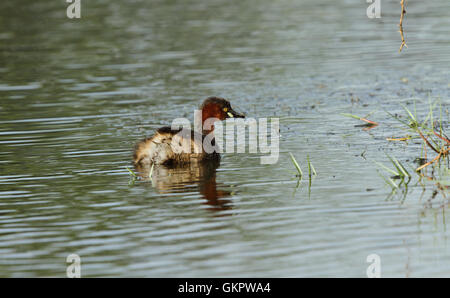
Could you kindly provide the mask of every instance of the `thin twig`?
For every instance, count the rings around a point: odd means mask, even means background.
[[[431,144],[425,137],[418,128],[417,131],[421,137],[431,149],[437,153],[440,153],[440,151],[439,151],[433,146]]]
[[[411,137],[402,137],[400,138],[386,138],[386,140],[391,141],[406,141],[411,139]]]
[[[401,52],[403,48],[403,47],[407,47],[405,38],[404,37],[403,26],[403,22],[404,16],[406,13],[406,0],[401,0],[400,5],[401,3],[401,10],[402,8],[399,24],[399,30],[401,37],[401,45],[399,49],[399,52]]]
[[[434,131],[432,132],[439,138],[443,140],[449,144],[450,144],[450,140],[438,134]]]
[[[450,148],[444,150],[444,148],[442,148],[438,155],[432,160],[421,166],[416,169],[417,172],[426,167],[435,162],[441,158],[441,156],[444,156],[448,154],[450,150]]]
[[[380,125],[376,122],[372,121],[365,118],[361,118],[363,117],[359,118],[359,120],[363,121],[371,125]]]
[[[429,162],[426,163],[416,169],[416,173],[417,172],[433,163],[438,160],[441,156],[441,153],[439,153],[434,159]]]

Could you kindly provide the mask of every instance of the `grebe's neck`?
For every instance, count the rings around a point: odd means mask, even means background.
[[[212,109],[205,109],[205,107],[202,111],[202,131],[203,135],[206,135],[214,132],[214,122],[222,120],[222,119],[217,118],[217,111],[216,111]]]
[[[203,121],[202,124],[202,133],[203,135],[207,135],[211,133],[214,133],[214,126],[213,119],[215,118],[208,118]]]

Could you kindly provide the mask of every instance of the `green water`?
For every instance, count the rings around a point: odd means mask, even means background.
[[[400,39],[397,26],[400,11],[397,1],[382,1],[382,18],[367,19],[365,1],[255,1],[186,0],[182,1],[82,1],[82,19],[67,19],[65,1],[16,1],[0,2],[0,277],[66,277],[66,257],[74,252],[82,258],[81,276],[192,277],[366,277],[368,254],[379,254],[383,277],[450,276],[448,192],[432,197],[435,187],[433,181],[419,181],[415,173],[406,193],[389,197],[391,190],[379,175],[374,160],[389,165],[385,152],[397,158],[412,171],[417,165],[412,161],[420,155],[421,142],[386,142],[387,137],[402,137],[407,133],[385,111],[405,115],[401,104],[416,110],[421,119],[427,116],[430,101],[441,100],[444,129],[448,129],[450,97],[450,25],[447,0],[409,3],[405,27],[408,48],[399,54]],[[193,111],[210,95],[226,97],[250,117],[280,117],[280,159],[275,165],[261,165],[258,154],[224,154],[218,169],[154,170],[155,183],[140,181],[129,184],[133,144],[179,116],[193,119]],[[305,170],[308,154],[318,173],[310,185],[306,179],[299,185],[288,152],[292,152]],[[368,131],[356,126],[361,122],[339,115],[347,112],[363,116],[373,111],[370,118],[381,125]]]

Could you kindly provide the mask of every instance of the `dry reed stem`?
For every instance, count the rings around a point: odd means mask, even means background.
[[[418,132],[421,137],[430,148],[437,153],[440,153],[440,151],[439,151],[433,146],[431,144],[421,132],[418,128],[417,130]]]
[[[365,118],[360,118],[359,120],[363,121],[372,125],[380,125],[376,122],[372,121]]]
[[[387,141],[406,141],[412,139],[409,137],[403,137],[399,138],[386,138]]]
[[[434,131],[432,132],[439,138],[443,140],[449,144],[450,146],[450,140],[438,134]]]
[[[400,5],[401,3],[401,10],[402,8],[399,24],[399,30],[401,37],[401,45],[399,49],[399,52],[401,52],[403,48],[403,47],[407,47],[405,37],[404,39],[403,24],[403,20],[406,13],[406,0],[401,0]]]
[[[421,166],[416,169],[417,172],[430,165],[438,160],[443,156],[447,155],[450,150],[450,148],[444,150],[444,148],[442,148],[438,155],[432,160]]]

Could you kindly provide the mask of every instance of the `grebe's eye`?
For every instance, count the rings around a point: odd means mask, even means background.
[[[224,112],[228,112],[228,108],[226,107],[224,107],[223,110]]]

